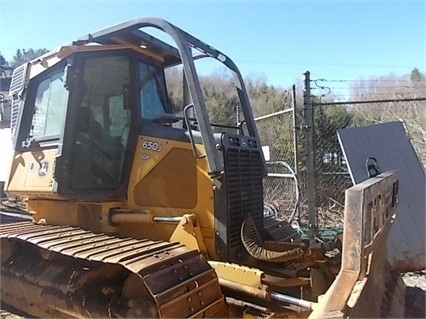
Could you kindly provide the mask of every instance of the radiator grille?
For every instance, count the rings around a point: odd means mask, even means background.
[[[11,124],[11,132],[12,136],[14,136],[17,125],[19,114],[20,109],[21,101],[18,97],[12,97],[11,114],[10,122]]]
[[[23,64],[14,70],[13,73],[10,88],[10,95],[12,96],[17,93],[23,90],[25,83],[26,76],[27,70],[27,64]]]
[[[242,223],[248,214],[252,216],[260,233],[263,237],[263,190],[262,181],[263,177],[262,170],[262,160],[260,151],[254,143],[250,148],[246,143],[246,147],[234,146],[228,146],[224,151],[224,159],[227,190],[227,197],[229,217],[228,240],[229,257],[237,257],[243,249],[240,237],[240,232]]]
[[[14,70],[13,73],[10,88],[10,96],[12,97],[11,116],[11,131],[13,139],[14,139],[16,133],[15,133],[18,120],[20,113],[21,103],[21,99],[19,95],[24,88],[26,79],[27,71],[27,64],[23,64]]]

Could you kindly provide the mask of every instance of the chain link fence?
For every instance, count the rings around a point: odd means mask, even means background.
[[[303,112],[298,112],[295,107],[255,118],[268,167],[268,175],[264,180],[264,194],[266,209],[271,206],[282,217],[288,220],[295,218],[306,224],[308,220],[308,216],[306,165],[305,136],[305,121]],[[313,113],[315,125],[314,136],[316,183],[316,206],[319,227],[339,224],[343,221],[344,193],[352,184],[343,154],[340,147],[336,133],[338,129],[355,125],[351,117],[342,113],[340,119],[333,114],[334,122],[330,121],[329,112],[334,112],[333,107],[323,106],[316,106]]]
[[[343,223],[343,215],[345,199],[345,190],[353,185],[350,176],[346,161],[337,136],[337,130],[355,126],[352,115],[347,112],[341,106],[337,107],[330,105],[316,105],[313,107],[314,127],[314,150],[315,158],[314,165],[315,169],[316,193],[316,208],[318,227],[325,227]]]
[[[267,210],[271,208],[281,217],[290,220],[295,216],[299,198],[298,183],[296,176],[295,148],[296,150],[293,123],[293,108],[288,109],[259,117],[255,119],[267,163],[268,175],[264,180],[264,191],[265,205]]]
[[[315,223],[318,228],[332,227],[343,224],[343,218],[345,198],[345,191],[353,185],[350,176],[346,161],[338,139],[337,130],[398,120],[402,120],[406,126],[407,133],[418,153],[421,160],[425,163],[424,149],[426,132],[424,127],[425,115],[420,110],[426,106],[426,101],[394,100],[385,104],[375,100],[367,101],[366,106],[351,105],[351,101],[344,102],[322,101],[320,96],[308,95],[304,95],[304,101],[293,101],[293,105],[284,110],[259,117],[255,119],[268,166],[268,176],[264,180],[264,193],[266,208],[273,207],[279,215],[289,220],[294,217],[305,225],[312,223],[312,211],[315,216]],[[310,81],[308,76],[305,82],[304,92],[310,92]],[[376,120],[372,119],[372,108],[379,114]],[[307,114],[307,107],[311,108],[311,119]],[[310,138],[312,135],[312,143],[308,142]]]

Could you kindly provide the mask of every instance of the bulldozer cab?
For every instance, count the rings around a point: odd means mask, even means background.
[[[190,142],[195,157],[206,157],[209,167],[209,174],[219,186],[224,169],[224,164],[217,147],[221,137],[213,132],[194,61],[206,58],[212,58],[224,64],[232,73],[239,100],[238,104],[244,116],[245,134],[260,143],[241,74],[235,64],[225,55],[164,20],[152,18],[134,20],[84,36],[69,45],[63,46],[30,63],[15,70],[11,90],[14,99],[12,125],[16,153],[32,163],[29,170],[12,174],[9,183],[9,189],[18,193],[33,187],[33,192],[64,195],[72,197],[99,200],[124,197],[129,178],[138,135],[147,132],[152,136]],[[173,113],[165,82],[165,69],[181,65],[184,77],[184,101],[179,117]],[[173,46],[151,35],[143,30],[154,29],[162,31],[172,39]],[[144,146],[156,151],[162,147],[158,143],[152,142]],[[43,184],[38,177],[45,174],[49,175]],[[235,126],[232,131],[242,134],[242,128]],[[26,175],[24,182],[15,175]],[[204,145],[201,153],[196,144]],[[171,130],[172,125],[182,130]]]

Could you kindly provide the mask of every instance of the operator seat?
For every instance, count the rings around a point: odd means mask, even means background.
[[[96,121],[94,115],[89,107],[81,107],[78,112],[76,136],[73,165],[72,184],[72,188],[91,188],[97,186],[97,183],[95,174],[95,170],[93,166],[94,162],[96,143],[102,141],[102,127],[100,123]]]

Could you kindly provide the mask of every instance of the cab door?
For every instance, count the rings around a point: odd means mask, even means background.
[[[125,198],[126,186],[129,173],[128,167],[134,150],[134,143],[129,131],[136,126],[132,120],[136,107],[136,100],[133,87],[135,84],[133,71],[131,66],[134,59],[132,54],[125,50],[83,53],[76,59],[72,70],[74,82],[70,84],[73,95],[70,101],[70,109],[64,136],[64,146],[60,162],[66,175],[62,175],[59,192],[67,196],[99,200],[111,198]]]
[[[37,193],[41,194],[54,192],[56,185],[54,176],[55,166],[64,125],[69,93],[65,84],[65,62],[60,64],[30,80],[25,96],[25,101],[17,132],[18,136],[10,173],[7,190],[19,194]]]

